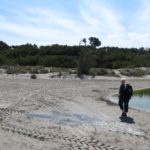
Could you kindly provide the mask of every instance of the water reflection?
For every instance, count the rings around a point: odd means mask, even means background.
[[[129,105],[131,107],[137,108],[145,111],[149,111],[150,113],[150,88],[145,89],[139,90],[138,90],[134,92],[134,94],[131,99]],[[112,98],[112,102],[113,101],[117,103],[118,103],[118,96],[114,95]]]

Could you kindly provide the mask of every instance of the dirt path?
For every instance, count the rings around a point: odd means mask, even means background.
[[[89,150],[135,150],[148,150],[150,146],[150,131],[149,127],[150,123],[150,114],[141,111],[130,109],[129,119],[122,123],[119,117],[121,112],[117,106],[105,102],[109,94],[117,92],[119,84],[119,81],[107,80],[92,81],[86,80],[84,81],[76,80],[26,80],[13,79],[13,80],[6,79],[0,81],[0,149],[5,150],[9,149],[16,150],[21,148],[23,150],[29,149],[34,150],[39,150],[44,149],[49,150],[78,150],[82,149]],[[133,80],[131,83],[134,89],[137,88],[150,87],[150,82],[147,80]]]

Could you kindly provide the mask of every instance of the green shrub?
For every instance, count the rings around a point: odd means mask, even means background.
[[[31,74],[30,78],[32,79],[36,79],[38,77],[34,74]]]
[[[59,72],[58,75],[58,77],[61,77],[62,76],[62,72]]]
[[[98,68],[94,68],[90,69],[90,75],[92,75],[92,76],[94,75],[97,76],[95,75],[100,76],[116,76],[115,72],[114,71],[110,69]]]
[[[17,64],[21,65],[22,66],[34,66],[38,64],[38,57],[34,56],[28,56],[24,57],[18,57],[16,60]]]
[[[76,57],[61,55],[62,56],[57,55],[59,56],[55,55],[49,55],[51,56],[47,56],[41,57],[39,61],[39,65],[41,65],[47,67],[56,67],[69,68],[73,67],[73,68],[77,66],[76,59]]]
[[[68,70],[69,74],[77,74],[77,70],[73,69],[70,69]]]
[[[18,74],[19,73],[17,68],[13,67],[8,67],[6,70],[6,74]]]
[[[18,71],[19,73],[26,74],[28,71],[26,69],[20,68]]]
[[[107,70],[102,68],[103,69],[99,69],[97,73],[97,75],[108,75],[108,71]]]
[[[78,66],[77,71],[77,75],[80,77],[85,74],[86,75],[88,75],[90,73],[90,69],[93,65],[94,66],[95,55],[94,51],[93,51],[90,49],[82,49],[82,50],[79,57]]]
[[[120,70],[120,73],[123,75],[128,76],[132,76],[141,77],[145,75],[147,75],[148,72],[147,71],[142,69],[136,69],[138,68],[134,69],[124,69]]]
[[[50,72],[46,69],[41,69],[39,72],[43,74],[49,73]]]
[[[0,65],[3,65],[4,63],[4,59],[1,55],[0,57]]]
[[[30,68],[32,69],[28,72],[31,74],[39,74],[39,70],[36,68]]]
[[[16,74],[17,73],[16,70],[12,69],[11,67],[10,69],[6,70],[6,74]]]

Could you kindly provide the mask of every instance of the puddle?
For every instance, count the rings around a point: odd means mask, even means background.
[[[81,114],[77,113],[73,114],[69,114],[63,113],[65,114],[55,112],[51,112],[45,113],[33,112],[35,113],[29,113],[26,115],[32,119],[33,119],[41,121],[46,121],[54,123],[59,125],[63,125],[68,127],[72,126],[71,127],[77,126],[80,131],[80,129],[83,131],[95,131],[95,127],[97,132],[103,130],[109,131],[108,130],[108,129],[114,132],[120,131],[121,132],[126,132],[134,134],[141,134],[140,132],[135,129],[134,129],[127,124],[126,124],[119,122],[114,122],[108,119],[102,117],[101,119],[96,117],[92,117],[85,114]],[[75,127],[73,130],[75,131]],[[81,127],[83,128],[80,128]],[[72,128],[71,129],[72,131]]]
[[[143,89],[135,91],[134,94],[131,99],[129,105],[130,106],[134,108],[136,108],[146,111],[150,112],[150,88],[146,88],[148,89]],[[111,97],[111,100],[116,103],[118,103],[118,96],[115,95]]]
[[[99,123],[100,122],[102,121],[98,118],[89,116],[85,114],[81,114],[77,113],[73,114],[69,114],[63,113],[65,114],[55,112],[41,113],[33,112],[35,113],[29,113],[28,112],[27,117],[34,119],[47,121],[52,122],[59,124],[69,124],[67,125],[74,124],[95,124],[95,125]]]

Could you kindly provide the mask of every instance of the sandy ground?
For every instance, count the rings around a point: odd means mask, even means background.
[[[114,79],[84,80],[46,80],[39,79],[35,80],[25,79],[16,79],[0,78],[0,150],[68,150],[150,150],[150,113],[132,109],[129,110],[129,117],[125,120],[120,120],[119,115],[120,117],[121,112],[117,106],[110,103],[108,100],[109,95],[118,91],[119,84],[119,79]],[[133,89],[137,89],[146,87],[150,87],[150,79],[133,79],[129,82],[133,85]]]

